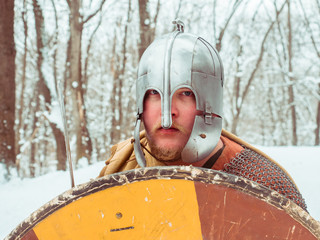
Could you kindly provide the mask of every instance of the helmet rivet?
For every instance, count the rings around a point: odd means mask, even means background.
[[[204,139],[205,137],[206,139],[206,134],[203,134],[203,133],[199,135],[200,137]]]

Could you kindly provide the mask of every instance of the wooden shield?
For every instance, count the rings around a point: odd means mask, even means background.
[[[154,168],[137,169],[104,177],[76,187],[60,195],[39,209],[17,227],[6,239],[40,240],[61,239],[119,239],[216,239],[291,239],[297,240],[320,239],[320,224],[305,211],[291,201],[276,192],[249,180],[220,172],[211,170],[191,167],[156,167]]]

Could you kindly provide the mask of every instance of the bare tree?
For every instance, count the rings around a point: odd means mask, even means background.
[[[102,15],[100,15],[100,18],[98,23],[92,32],[90,36],[89,41],[86,48],[86,56],[84,60],[84,66],[83,81],[82,81],[85,86],[89,85],[88,84],[88,68],[90,57],[90,50],[92,46],[92,43],[94,36],[101,25],[102,19]],[[85,87],[84,90],[84,94],[86,94],[87,87]]]
[[[28,34],[27,12],[26,0],[24,0],[23,3],[22,19],[23,23],[24,41],[24,47],[22,65],[22,73],[21,84],[21,88],[19,96],[18,115],[18,123],[16,137],[16,152],[17,156],[16,163],[19,174],[20,160],[20,140],[22,136],[21,132],[25,132],[24,131],[20,131],[24,128],[23,119],[24,99],[24,98],[26,83],[26,77],[27,57],[28,48],[27,44]]]
[[[112,51],[112,55],[110,63],[110,68],[112,75],[113,84],[111,96],[111,112],[112,116],[111,125],[111,130],[110,134],[111,140],[111,144],[113,144],[119,141],[120,137],[119,114],[119,109],[117,109],[118,105],[118,96],[119,88],[118,84],[119,80],[119,63],[120,65],[119,57],[116,51],[117,35],[116,31],[115,30],[114,35]]]
[[[290,0],[287,0],[287,6],[288,10],[287,17],[288,37],[288,45],[287,43],[288,49],[288,57],[289,83],[290,81],[288,92],[289,90],[289,104],[291,113],[292,129],[292,145],[297,145],[298,141],[297,132],[297,120],[296,113],[295,98],[293,86],[294,82],[294,78],[292,76],[293,69],[292,66],[292,57],[293,59],[292,52],[292,38],[291,17],[291,9]]]
[[[222,45],[222,40],[230,22],[233,16],[240,5],[242,1],[243,0],[236,0],[233,5],[231,12],[230,12],[229,16],[227,16],[224,26],[222,27],[221,28],[218,38],[216,40],[216,46],[215,46],[218,52],[220,52]],[[215,4],[214,6],[214,12],[215,10]]]
[[[127,88],[123,88],[126,73],[127,57],[128,52],[127,48],[129,25],[131,21],[132,15],[132,6],[131,0],[128,1],[127,16],[126,21],[124,25],[122,45],[121,48],[121,53],[119,54],[116,49],[117,44],[117,32],[115,31],[114,43],[112,53],[111,67],[111,71],[113,75],[113,87],[111,99],[112,105],[112,119],[111,138],[111,142],[114,143],[118,142],[121,138],[121,135],[127,136],[127,134],[131,128],[125,125],[126,121],[125,117],[128,116],[123,113],[124,104],[123,93]],[[154,36],[155,27],[151,27],[148,31],[153,32],[146,35],[144,33],[143,36]],[[157,9],[158,13],[160,6],[160,1],[158,0]],[[121,27],[121,22],[119,21],[117,26]],[[152,21],[156,21],[157,17],[156,15]],[[148,13],[143,17],[150,17]],[[144,24],[144,26],[148,26],[151,24]],[[149,19],[143,21],[146,22],[151,20]],[[139,49],[139,55],[140,53],[140,47]],[[151,43],[149,41],[148,45]],[[141,38],[141,31],[140,36]],[[145,14],[145,12],[142,13]]]
[[[10,167],[14,166],[16,161],[15,148],[15,134],[14,130],[15,114],[15,92],[16,88],[15,81],[15,54],[16,54],[14,42],[14,0],[1,0],[0,3],[0,75],[0,162],[5,164],[9,175],[10,175]]]
[[[155,35],[155,28],[159,11],[160,9],[160,0],[158,0],[156,12],[153,19],[151,19],[151,18],[148,6],[149,4],[149,0],[139,0],[139,8],[140,32],[140,38],[138,46],[139,50],[139,60],[145,50],[150,44],[154,39]]]
[[[35,17],[35,21],[37,50],[36,63],[37,61],[37,69],[39,78],[37,86],[39,95],[43,96],[45,103],[46,109],[49,113],[51,111],[52,101],[52,94],[49,89],[46,83],[49,81],[45,79],[48,73],[44,73],[43,71],[45,64],[49,64],[44,62],[44,58],[43,54],[47,52],[46,48],[48,47],[48,43],[45,40],[46,36],[44,22],[43,14],[40,6],[38,0],[33,0],[33,5]],[[56,155],[58,160],[57,169],[60,170],[66,170],[66,153],[64,135],[61,129],[57,125],[56,123],[49,120],[49,123],[55,138],[56,146]],[[33,153],[31,162],[35,162]],[[38,120],[37,116],[35,118],[35,124]],[[56,95],[56,93],[53,94]]]
[[[30,156],[29,167],[30,177],[35,177],[36,175],[37,161],[36,155],[37,147],[38,143],[33,141],[39,129],[40,124],[39,119],[40,116],[38,115],[40,111],[40,106],[39,87],[39,81],[38,83],[34,89],[34,92],[33,97],[31,101],[34,103],[35,103],[33,109],[33,121],[32,126],[33,132],[30,138],[31,146]]]
[[[239,113],[241,111],[240,106],[238,103],[240,98],[241,90],[240,85],[241,87],[241,77],[236,74],[236,75],[234,78],[234,84],[233,91],[231,95],[231,100],[233,103],[233,104],[235,111],[232,112],[233,116],[232,126],[231,127],[231,131],[234,133],[236,133],[236,128],[238,124],[239,118],[238,116],[237,118],[237,113]],[[242,56],[243,52],[243,47],[241,44],[241,38],[240,36],[236,36],[236,37],[238,40],[239,47],[238,48],[237,58],[239,58]],[[238,61],[236,61],[236,67],[235,69],[236,73],[239,72],[240,68],[240,62]]]
[[[299,0],[300,6],[303,12],[304,20],[309,33],[311,39],[312,45],[316,53],[319,60],[320,60],[320,50],[317,45],[316,40],[315,34],[313,30],[310,26],[310,23],[303,4],[302,4],[301,0]],[[316,127],[314,132],[315,136],[315,140],[314,144],[316,145],[320,145],[320,99],[317,104],[317,111],[315,121]],[[317,0],[316,3],[317,4],[318,16],[320,15],[320,2]],[[318,85],[318,94],[320,97],[320,82]]]
[[[65,170],[67,169],[66,165],[67,157],[66,151],[64,134],[61,129],[57,127],[56,123],[49,121],[49,123],[56,141],[56,154],[58,162],[57,166],[57,170]],[[58,92],[57,70],[57,60],[58,38],[58,22],[57,11],[55,5],[54,0],[52,0],[53,10],[54,8],[55,24],[55,30],[53,38],[53,49],[54,47],[53,56],[53,74],[56,96]],[[47,105],[47,106],[52,104],[52,96],[48,96],[45,98]],[[41,88],[44,89],[44,93],[50,93],[50,92],[47,85],[43,82],[44,86]]]
[[[81,58],[81,41],[84,24],[94,17],[102,8],[105,0],[101,0],[98,8],[90,15],[85,18],[83,16],[80,12],[81,6],[81,0],[67,0],[70,11],[69,18],[70,36],[67,53],[66,74],[66,84],[71,91],[72,113],[73,118],[72,121],[76,135],[76,159],[77,161],[83,157],[87,158],[89,163],[91,162],[92,144],[87,126],[86,111],[84,100],[84,91]]]
[[[317,108],[316,120],[315,137],[315,145],[320,145],[320,101],[318,101]],[[318,84],[318,92],[320,96],[320,84]]]
[[[264,49],[266,41],[274,25],[277,20],[273,20],[270,24],[266,32],[265,33],[259,48],[259,54],[253,69],[249,76],[248,80],[244,81],[243,79],[239,80],[239,79],[234,82],[241,84],[240,83],[240,82],[245,84],[243,90],[239,93],[237,95],[238,98],[234,100],[235,108],[234,106],[235,111],[233,114],[233,119],[232,124],[231,131],[236,134],[237,133],[237,129],[238,123],[240,119],[240,115],[246,99],[247,97],[252,83],[255,78],[256,73],[258,70],[261,63],[262,62],[265,51]],[[282,11],[284,7],[286,2],[284,2],[278,11],[276,8],[276,17],[277,19],[279,15]],[[237,90],[240,87],[236,87]]]
[[[65,153],[58,153],[59,145],[64,150],[64,139],[58,140],[47,114],[55,105],[55,96],[54,85],[48,85],[46,80],[63,80],[69,129],[77,159],[85,157],[89,160],[96,153],[105,154],[105,144],[118,141],[132,134],[135,108],[134,82],[138,61],[144,50],[151,42],[157,33],[161,34],[170,31],[173,25],[166,26],[162,23],[179,16],[193,32],[213,37],[213,45],[219,49],[225,65],[225,99],[231,102],[226,105],[224,126],[235,133],[259,143],[282,145],[291,144],[293,140],[292,103],[295,107],[297,144],[320,144],[320,86],[318,81],[319,69],[317,63],[320,59],[319,46],[319,0],[311,0],[312,8],[301,0],[287,2],[290,0],[275,1],[275,12],[269,7],[270,1],[259,1],[255,4],[251,1],[235,0],[229,1],[207,0],[199,2],[186,0],[166,1],[157,0],[123,1],[107,1],[113,4],[112,12],[117,7],[117,13],[110,14],[107,8],[101,8],[104,1],[60,1],[50,0],[46,7],[38,0],[15,1],[17,11],[15,17],[15,39],[17,51],[16,62],[16,124],[15,139],[17,156],[15,160],[17,166],[21,166],[20,177],[29,175],[30,154],[34,156],[30,167],[36,166],[32,171],[36,173],[42,163],[43,173],[47,164],[39,159],[46,154],[46,161],[54,160]],[[43,27],[31,17],[32,11],[30,7],[33,2],[40,4],[44,20]],[[58,169],[66,169],[65,157],[59,158]],[[59,25],[70,16],[70,30]],[[286,7],[291,4],[290,19],[292,27],[289,25]],[[252,4],[258,6],[256,11],[245,8]],[[38,25],[39,32],[35,32],[34,23]],[[289,99],[291,86],[294,97]],[[86,7],[82,4],[90,4],[95,7]],[[227,41],[231,41],[228,47],[224,47]],[[312,137],[307,137],[310,130]],[[64,8],[71,11],[60,11]],[[292,28],[290,37],[288,31]]]

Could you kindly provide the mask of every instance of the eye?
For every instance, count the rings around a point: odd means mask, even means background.
[[[149,89],[148,94],[152,95],[156,95],[160,93],[156,90],[152,89],[153,90],[150,90]]]
[[[183,90],[182,95],[187,96],[192,96],[193,94],[193,92],[191,91],[184,91]]]

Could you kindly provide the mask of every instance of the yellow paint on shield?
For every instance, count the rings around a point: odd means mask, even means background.
[[[119,240],[126,239],[202,239],[200,221],[198,213],[198,206],[194,183],[186,180],[176,180],[154,179],[132,183],[125,185],[106,189],[82,198],[64,207],[53,213],[37,225],[34,230],[40,240],[61,239],[106,239],[110,240],[115,239]]]

